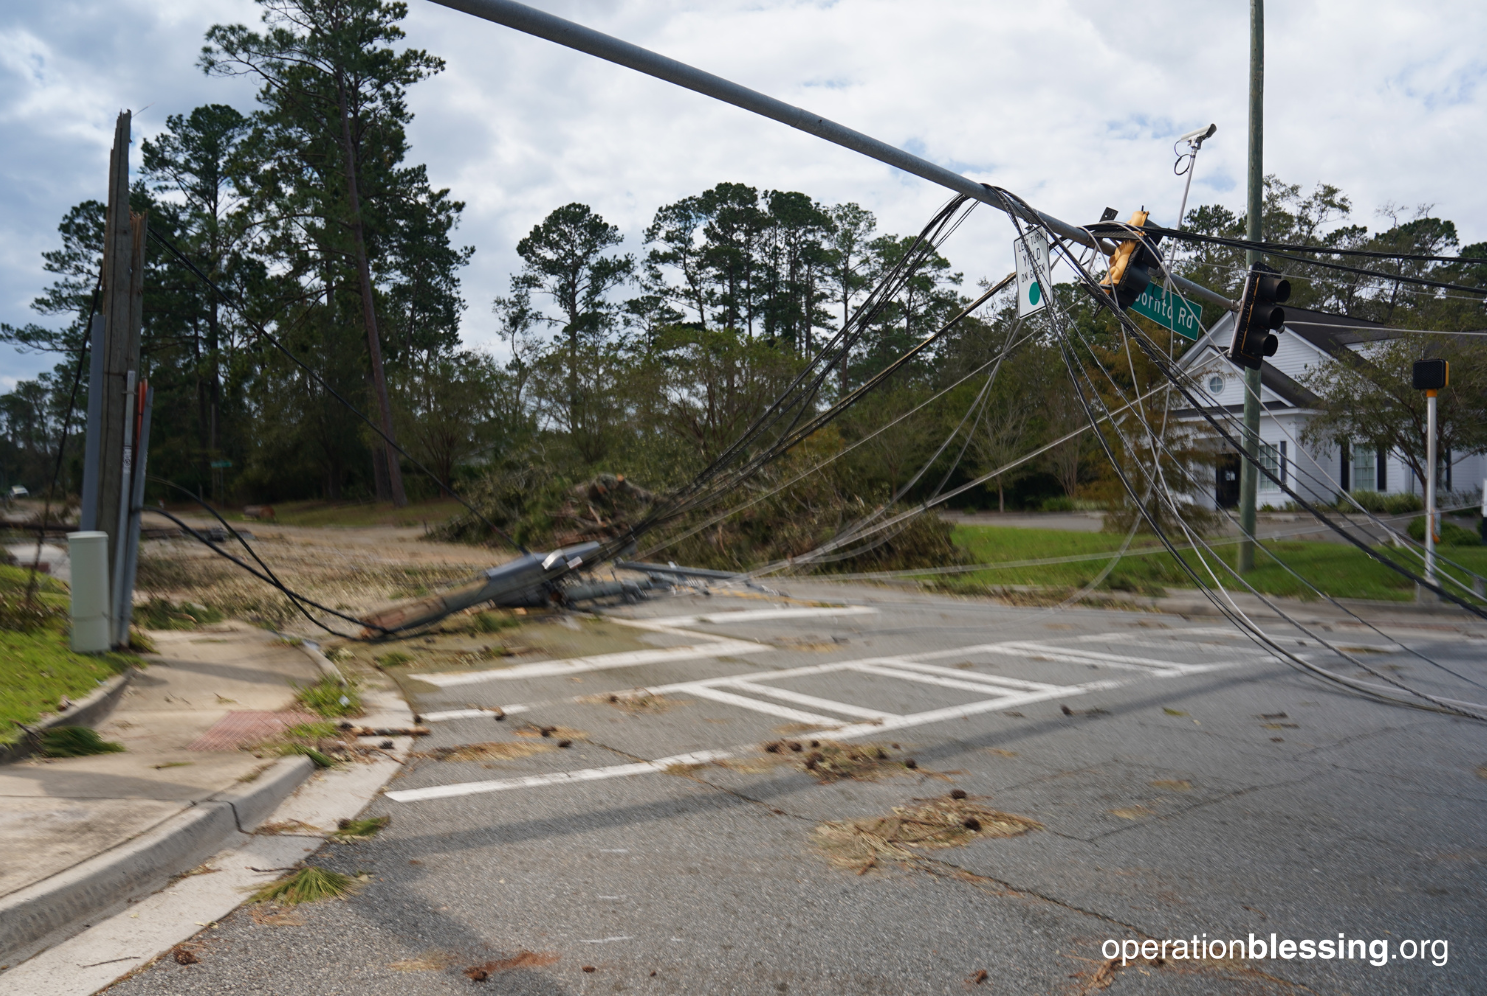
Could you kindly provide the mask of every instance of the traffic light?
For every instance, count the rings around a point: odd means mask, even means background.
[[[1414,362],[1412,372],[1413,389],[1427,391],[1435,391],[1449,386],[1449,362],[1443,359],[1430,359]]]
[[[1100,285],[1112,292],[1121,310],[1126,310],[1143,294],[1151,279],[1151,267],[1159,261],[1145,242],[1134,240],[1121,242],[1112,255],[1107,273]],[[1132,226],[1140,227],[1146,224],[1149,212],[1142,210],[1133,213],[1128,223]],[[1154,243],[1160,236],[1148,236],[1147,242]],[[1107,215],[1114,213],[1107,209]]]
[[[1232,341],[1226,356],[1235,363],[1254,369],[1260,369],[1264,357],[1273,356],[1278,348],[1278,338],[1274,330],[1281,329],[1285,321],[1285,310],[1277,305],[1289,298],[1291,288],[1289,282],[1277,271],[1260,263],[1254,263],[1251,267],[1245,283]]]

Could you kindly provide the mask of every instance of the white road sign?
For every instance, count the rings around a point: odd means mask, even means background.
[[[1016,266],[1018,293],[1018,316],[1023,317],[1036,313],[1046,307],[1046,288],[1041,285],[1039,274],[1046,276],[1049,272],[1048,244],[1045,235],[1039,230],[1029,230],[1025,238],[1013,241]]]

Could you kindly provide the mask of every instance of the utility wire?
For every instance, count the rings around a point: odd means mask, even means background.
[[[203,508],[221,523],[226,533],[238,541],[264,572],[256,575],[281,591],[304,617],[313,624],[331,634],[344,639],[355,640],[359,637],[345,635],[332,629],[314,617],[304,608],[304,603],[329,612],[344,620],[348,619],[362,625],[366,624],[319,605],[301,594],[289,588],[262,559],[241,534],[221,516],[217,510],[182,485],[152,475],[149,480],[180,491]],[[194,538],[206,540],[199,534],[185,526],[178,520],[174,520]],[[143,506],[135,511],[151,511],[161,515],[161,510]],[[368,627],[380,631],[385,635],[393,632],[374,625]]]
[[[1174,229],[1148,223],[1142,227],[1147,233],[1189,242],[1214,244],[1235,248],[1265,252],[1301,252],[1407,261],[1458,263],[1482,265],[1487,263],[1487,257],[1421,255],[1371,250],[1363,250],[1215,236],[1196,232],[1189,229]],[[1092,231],[1098,231],[1101,226],[1090,226]]]

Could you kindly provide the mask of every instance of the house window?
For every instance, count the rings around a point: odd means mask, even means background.
[[[1209,378],[1208,385],[1209,392],[1216,397],[1223,392],[1226,382],[1225,378],[1219,375],[1215,375]]]
[[[1388,491],[1388,478],[1387,451],[1382,447],[1378,447],[1375,454],[1377,470],[1376,475],[1376,490],[1382,493]]]
[[[1370,490],[1377,484],[1376,459],[1376,452],[1372,447],[1360,446],[1353,449],[1352,458],[1352,480],[1354,488],[1361,490]]]
[[[1282,448],[1285,444],[1275,445],[1261,442],[1259,448],[1259,461],[1262,468],[1270,474],[1283,479],[1283,465]],[[1262,473],[1257,481],[1258,491],[1278,491],[1279,487],[1272,477]]]

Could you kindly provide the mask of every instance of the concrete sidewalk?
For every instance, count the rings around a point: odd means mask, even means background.
[[[219,848],[224,833],[253,829],[247,823],[270,813],[312,770],[307,758],[258,757],[241,747],[268,738],[288,723],[317,718],[294,709],[294,684],[318,682],[322,672],[304,650],[280,641],[271,633],[240,623],[225,623],[191,631],[151,633],[159,652],[137,673],[111,715],[95,724],[102,738],[124,744],[126,752],[75,758],[25,760],[0,767],[0,921],[0,962],[11,962],[87,920],[100,900],[105,906],[153,889]],[[107,881],[131,894],[93,897],[97,888],[73,882],[86,864],[95,883]]]

